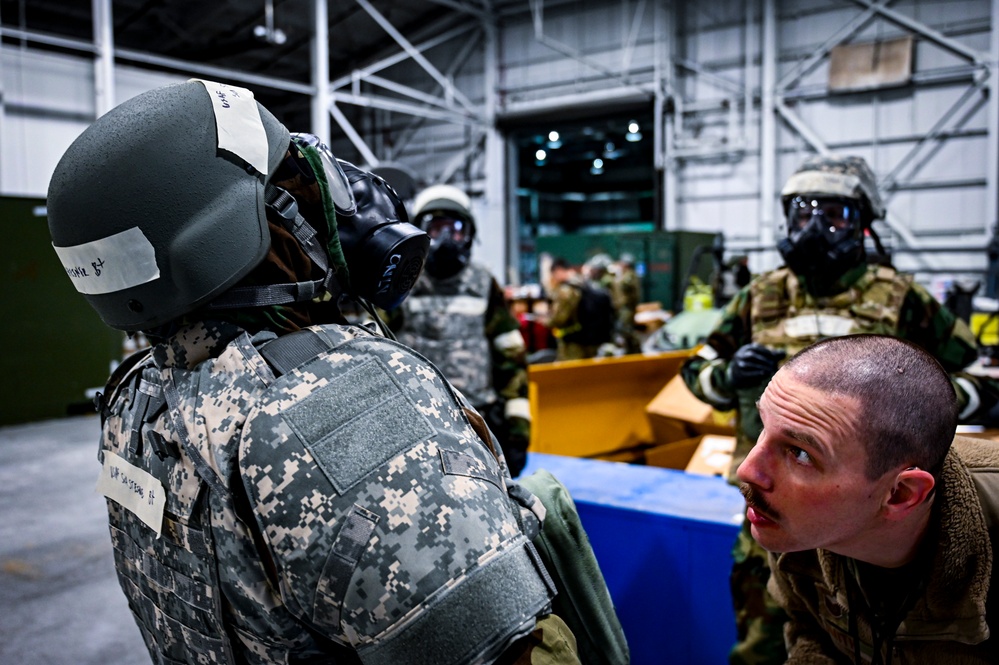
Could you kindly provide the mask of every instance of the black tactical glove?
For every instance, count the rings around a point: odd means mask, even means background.
[[[786,357],[786,352],[773,350],[755,342],[741,347],[736,351],[727,368],[727,376],[730,386],[734,389],[742,389],[757,386],[770,379],[777,370],[779,361]]]

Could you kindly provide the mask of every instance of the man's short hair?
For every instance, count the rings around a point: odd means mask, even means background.
[[[856,399],[861,409],[854,419],[856,431],[867,451],[865,473],[872,480],[900,466],[916,466],[937,475],[955,434],[958,409],[956,395],[949,375],[935,358],[917,345],[899,338],[866,334],[830,338],[812,345],[790,359],[782,368],[810,387]]]
[[[571,268],[570,264],[562,257],[556,257],[552,262],[551,269],[564,269],[566,270]]]

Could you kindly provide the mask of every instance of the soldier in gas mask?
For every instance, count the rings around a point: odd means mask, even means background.
[[[961,371],[977,359],[976,341],[966,324],[947,310],[910,276],[868,259],[863,241],[869,233],[880,253],[884,253],[871,223],[886,215],[873,172],[861,157],[832,155],[811,157],[789,178],[781,193],[787,231],[777,244],[786,266],[757,277],[726,306],[721,320],[699,353],[686,362],[680,371],[688,387],[699,398],[721,410],[737,409],[737,447],[728,478],[735,483],[735,472],[763,430],[756,404],[782,361],[821,339],[856,333],[888,334],[914,341],[936,357],[951,374],[963,421],[986,414],[999,396],[995,384]],[[783,663],[786,658],[782,633],[785,615],[766,593],[768,573],[766,552],[753,540],[745,520],[735,548],[731,583],[737,621],[737,642],[730,655],[731,663]]]
[[[572,634],[550,610],[554,587],[531,542],[542,521],[536,498],[508,479],[485,423],[435,367],[403,345],[343,322],[337,304],[341,295],[391,309],[407,295],[423,265],[429,238],[408,222],[404,206],[384,180],[335,158],[315,136],[293,135],[245,89],[207,81],[189,81],[140,94],[100,118],[70,146],[56,168],[49,187],[48,214],[53,245],[71,280],[109,326],[128,332],[143,331],[154,344],[150,353],[134,353],[115,371],[99,400],[102,422],[100,491],[106,495],[117,575],[154,663],[453,663],[530,662],[532,657],[577,664]]]
[[[508,308],[502,288],[487,268],[471,260],[472,245],[477,232],[469,196],[452,185],[434,185],[420,192],[414,200],[414,222],[431,237],[425,270],[402,305],[388,314],[388,321],[399,340],[425,356],[438,367],[484,417],[499,440],[511,475],[516,478],[525,464],[530,437],[531,419],[528,398],[526,345],[517,321]]]

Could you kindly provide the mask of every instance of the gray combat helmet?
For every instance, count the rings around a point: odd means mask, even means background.
[[[128,100],[97,120],[74,141],[56,166],[48,191],[48,224],[54,246],[72,282],[109,326],[126,331],[149,330],[173,320],[209,302],[249,273],[267,254],[270,244],[265,205],[265,186],[287,152],[290,139],[288,130],[243,88],[193,80],[156,89]]]
[[[817,155],[807,159],[788,180],[781,191],[781,199],[786,211],[787,203],[795,196],[807,196],[842,197],[860,200],[868,207],[872,220],[881,219],[885,216],[885,206],[879,194],[875,176],[865,160],[859,156]]]

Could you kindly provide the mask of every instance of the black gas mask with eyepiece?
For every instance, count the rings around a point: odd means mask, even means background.
[[[864,232],[869,220],[858,200],[840,197],[795,196],[786,203],[787,236],[779,241],[777,247],[789,269],[799,276],[804,278],[807,286],[816,295],[829,295],[834,291],[836,282],[850,270],[865,262]]]
[[[420,227],[425,229],[430,238],[430,248],[426,266],[427,273],[438,279],[446,279],[455,275],[464,269],[470,261],[474,231],[474,224],[469,220],[451,211],[443,210],[434,210],[421,215],[419,221]]]
[[[292,133],[292,141],[302,149],[308,160],[308,164],[298,164],[303,175],[318,175],[317,160],[335,211],[335,231],[338,243],[347,267],[348,284],[341,284],[348,295],[361,298],[384,310],[394,309],[406,298],[423,268],[430,242],[428,235],[410,223],[404,204],[392,188],[385,180],[348,162],[334,158],[328,147],[312,134]]]

